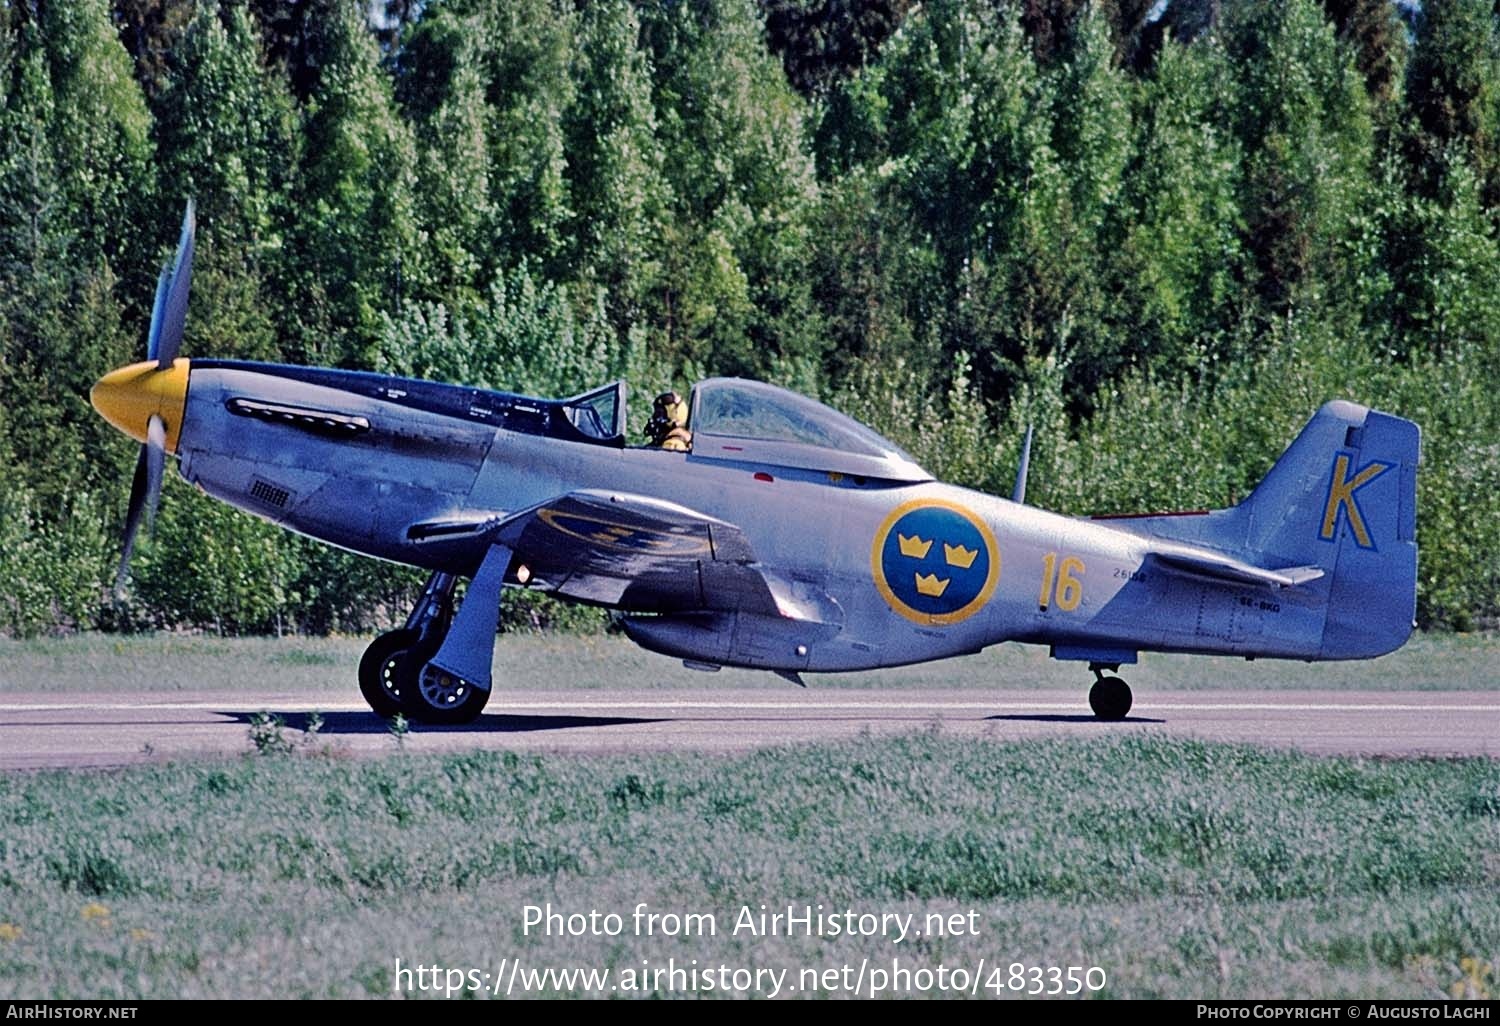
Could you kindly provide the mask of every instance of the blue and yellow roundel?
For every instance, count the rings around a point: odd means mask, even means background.
[[[875,534],[871,556],[873,579],[884,600],[899,614],[922,625],[946,625],[961,622],[982,608],[994,592],[1000,573],[1000,557],[993,535],[979,517],[959,505],[936,499],[919,499],[899,506],[888,515]]]

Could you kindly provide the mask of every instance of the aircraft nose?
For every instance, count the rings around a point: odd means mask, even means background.
[[[90,400],[95,409],[114,427],[141,442],[146,442],[148,421],[153,414],[161,417],[165,427],[165,450],[175,453],[179,442],[188,384],[189,359],[176,359],[169,368],[159,369],[154,360],[121,367],[102,376],[91,389]]]

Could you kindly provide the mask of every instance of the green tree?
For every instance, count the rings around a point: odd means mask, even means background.
[[[562,118],[574,99],[571,71],[577,14],[569,7],[544,0],[520,0],[502,5],[482,5],[478,35],[487,103],[485,132],[489,153],[489,201],[496,219],[491,228],[492,241],[480,271],[486,280],[526,259],[535,262],[552,276],[560,278],[566,241],[563,227],[570,216],[566,175],[567,157]]]
[[[296,258],[298,271],[288,330],[292,351],[307,362],[366,367],[372,360],[382,312],[399,309],[407,298],[424,295],[424,246],[415,211],[414,187],[415,143],[409,127],[396,115],[390,80],[381,70],[375,41],[355,9],[342,7],[325,28],[326,46],[320,55],[319,78],[304,110],[305,157],[295,189],[300,211]]]
[[[482,299],[482,269],[493,259],[491,252],[498,219],[491,194],[491,152],[481,50],[482,28],[480,16],[456,13],[450,6],[439,6],[416,24],[404,45],[398,68],[397,95],[417,137],[417,213],[428,234],[427,250],[435,295],[452,306],[465,307]]]
[[[131,58],[137,79],[148,100],[154,101],[169,81],[173,56],[183,32],[194,13],[194,3],[190,0],[111,0],[112,16],[118,27],[121,41]]]
[[[1202,42],[1192,47],[1167,45],[1143,83],[1136,117],[1134,159],[1125,178],[1125,234],[1110,264],[1110,287],[1118,305],[1114,313],[1130,343],[1129,363],[1175,381],[1182,374],[1208,372],[1234,356],[1229,347],[1238,340],[1233,330],[1244,301],[1240,284],[1249,272],[1238,199],[1242,188],[1242,150],[1225,120],[1233,84],[1223,50]]]
[[[1125,172],[1133,152],[1132,123],[1133,84],[1114,63],[1115,47],[1108,22],[1090,6],[1075,21],[1070,42],[1048,90],[1054,95],[1051,146],[1068,187],[1061,206],[1030,256],[1032,266],[1043,265],[1054,280],[1056,319],[1073,326],[1072,335],[1059,341],[1066,346],[1075,371],[1069,385],[1076,399],[1084,399],[1136,357],[1133,325],[1121,324],[1114,315],[1117,298],[1109,288],[1111,256],[1119,253],[1127,215],[1123,203],[1127,177]]]
[[[134,228],[152,200],[150,114],[133,74],[132,64],[112,24],[105,0],[71,0],[38,5],[35,46],[45,55],[55,106],[48,132],[60,173],[59,180],[76,262],[86,267],[108,260],[133,286],[142,257]]]
[[[88,385],[126,352],[130,337],[122,330],[114,274],[100,256],[80,268],[75,259],[77,214],[67,209],[66,172],[58,160],[55,128],[61,118],[43,38],[37,24],[0,20],[0,67],[4,73],[4,107],[0,109],[0,387],[9,398],[0,425],[0,457],[13,469],[0,517],[0,632],[27,634],[63,627],[92,626],[103,591],[110,504],[103,499],[125,466],[128,446],[92,414],[86,399]]]
[[[321,80],[324,57],[330,44],[330,34],[343,31],[338,22],[350,5],[339,0],[248,0],[251,11],[260,30],[268,63],[281,70],[298,102],[306,102]]]
[[[859,368],[901,362],[923,395],[942,368],[942,342],[937,319],[946,289],[932,249],[917,235],[891,195],[890,176],[877,169],[855,167],[824,187],[812,238],[812,289],[829,342],[825,364],[828,380],[840,389],[856,380]]]
[[[132,566],[133,591],[148,621],[160,626],[192,625],[224,634],[279,632],[289,626],[283,619],[289,586],[297,571],[291,557],[292,543],[285,531],[199,493],[171,476],[164,489],[154,538],[144,538]]]
[[[768,46],[781,60],[789,82],[806,97],[823,96],[875,58],[886,40],[895,32],[914,5],[912,0],[876,0],[872,2],[853,2],[849,0],[759,0],[765,20]]]
[[[1337,27],[1339,38],[1354,48],[1357,66],[1364,77],[1368,92],[1373,100],[1384,103],[1395,98],[1406,59],[1406,35],[1394,4],[1387,0],[1322,0],[1324,9]]]
[[[23,485],[13,485],[0,496],[0,609],[0,634],[28,636],[50,631],[83,629],[95,626],[102,583],[114,554],[114,538],[105,531],[106,514],[96,496],[84,492],[68,498],[59,523],[56,508],[43,513],[34,495]]]
[[[235,238],[250,250],[274,253],[280,246],[286,189],[297,154],[294,113],[289,93],[262,65],[259,41],[246,8],[234,3],[224,5],[203,4],[184,32],[177,59],[177,71],[161,98],[156,126],[164,198],[195,197],[206,234]]]
[[[193,304],[188,320],[187,352],[200,351],[199,342],[218,355],[270,359],[280,355],[273,295],[278,295],[291,181],[297,153],[294,113],[287,89],[261,63],[259,38],[244,7],[231,5],[220,11],[205,3],[184,32],[179,51],[177,72],[161,96],[156,130],[161,157],[162,212],[175,214],[177,206],[189,197],[196,199],[200,229]]]
[[[982,394],[996,399],[1008,395],[1024,360],[1071,346],[1079,327],[1092,328],[1090,252],[1119,183],[1073,183],[1053,140],[1062,136],[1052,77],[1039,70],[1015,16],[957,2],[929,5],[888,48],[877,74],[890,155],[880,161],[890,167],[894,197],[936,259],[942,293],[934,298],[946,352],[972,354],[974,377]],[[1119,132],[1078,108],[1061,111],[1085,137],[1070,144],[1070,159],[1117,163],[1121,153],[1113,134]],[[1115,74],[1096,46],[1093,58],[1056,74],[1108,83]],[[1079,219],[1074,195],[1094,206],[1095,226]]]
[[[660,279],[660,243],[665,227],[669,199],[663,176],[663,157],[657,138],[650,77],[644,54],[636,47],[640,26],[629,4],[621,0],[590,4],[580,13],[573,71],[575,97],[562,118],[566,144],[569,218],[563,224],[566,275],[602,285],[610,297],[615,323],[623,328],[641,316],[645,302]]]
[[[496,278],[485,303],[470,311],[452,312],[441,304],[413,304],[398,318],[386,317],[382,331],[380,367],[395,373],[460,382],[512,392],[546,396],[567,396],[614,378],[636,378],[641,369],[642,339],[637,331],[622,346],[606,312],[604,290],[597,290],[588,305],[576,304],[566,288],[534,276],[526,264]]]
[[[1415,192],[1388,204],[1382,267],[1389,280],[1390,291],[1371,314],[1371,328],[1395,355],[1409,357],[1427,353],[1440,359],[1453,354],[1467,354],[1471,360],[1482,354],[1498,355],[1489,365],[1500,361],[1500,302],[1495,298],[1494,283],[1500,275],[1500,245],[1482,200],[1482,186],[1460,143],[1450,147],[1439,180],[1442,191],[1435,196]]]
[[[1256,288],[1266,313],[1281,317],[1297,302],[1319,301],[1337,304],[1349,302],[1351,285],[1361,271],[1354,263],[1363,253],[1340,246],[1367,209],[1375,160],[1374,137],[1363,81],[1348,51],[1338,43],[1319,6],[1309,0],[1293,0],[1285,4],[1239,6],[1226,26],[1226,46],[1238,80],[1234,122],[1247,162],[1243,199],[1249,247],[1256,259]]]
[[[808,222],[817,194],[813,165],[804,142],[804,106],[763,44],[763,28],[752,0],[679,3],[643,0],[638,6],[643,38],[654,74],[653,93],[666,177],[673,203],[672,222],[662,241],[662,284],[652,303],[652,320],[664,337],[667,358],[674,363],[690,357],[729,373],[766,373],[781,361],[794,361],[819,352],[820,340],[807,282]]]
[[[111,58],[109,47],[125,60],[111,36],[103,6],[82,5],[96,19],[18,20],[12,26],[5,110],[0,111],[0,318],[5,324],[0,382],[7,392],[9,448],[35,492],[43,522],[57,523],[70,493],[115,482],[115,459],[123,459],[124,444],[90,410],[86,394],[95,378],[133,353],[132,331],[123,327],[120,284],[109,258],[133,234],[125,229],[137,192],[149,192],[144,140],[133,133],[145,109],[127,68]],[[54,46],[72,59],[50,53]]]
[[[1453,143],[1464,145],[1483,185],[1485,206],[1492,211],[1500,202],[1500,77],[1500,44],[1497,40],[1493,5],[1485,0],[1429,0],[1423,3],[1417,22],[1416,40],[1407,74],[1406,104],[1418,129],[1409,140],[1409,156],[1419,177],[1416,183],[1431,195],[1442,189],[1437,180],[1447,162],[1446,151]]]

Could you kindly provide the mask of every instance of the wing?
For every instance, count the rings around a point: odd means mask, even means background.
[[[642,612],[673,612],[689,610],[739,611],[827,624],[842,624],[842,612],[832,598],[809,582],[787,580],[760,567],[750,543],[736,525],[676,504],[636,494],[585,490],[565,494],[503,519],[477,516],[414,526],[408,536],[436,539],[463,536],[512,548],[530,586],[594,604]]]

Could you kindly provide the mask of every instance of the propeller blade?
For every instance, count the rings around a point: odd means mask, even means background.
[[[147,440],[144,447],[147,467],[147,491],[146,522],[149,528],[154,532],[156,514],[160,497],[165,459],[165,423],[159,415],[153,415],[148,419]]]
[[[148,337],[147,360],[156,362],[158,370],[171,368],[182,342],[189,293],[196,232],[195,202],[190,199],[186,205],[177,251],[173,263],[160,272]],[[147,421],[147,436],[137,460],[123,533],[123,551],[115,582],[116,596],[121,597],[127,579],[136,537],[143,517],[153,528],[159,500],[165,460],[165,421],[154,413]]]
[[[171,278],[169,268],[164,267],[160,273],[153,308],[148,337],[147,360],[154,361],[158,359],[158,354],[162,320]]]
[[[115,582],[116,597],[122,597],[134,546],[135,538],[145,503],[148,474],[146,446],[142,446],[136,465],[123,534],[123,546],[121,559]]]
[[[165,453],[165,424],[159,416],[152,415],[148,422],[147,441],[141,448],[134,475],[123,536],[123,551],[115,582],[116,597],[123,593],[136,538],[143,512],[148,523],[153,525],[161,487]]]
[[[194,201],[190,199],[186,206],[178,248],[163,306],[160,287],[158,291],[158,307],[160,319],[153,315],[152,333],[148,343],[148,359],[156,359],[159,370],[170,367],[180,348],[187,309],[195,240],[196,222]]]

